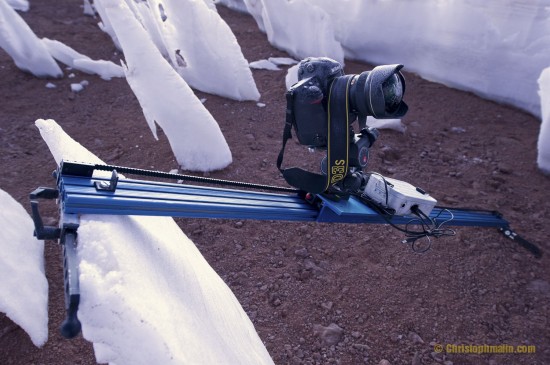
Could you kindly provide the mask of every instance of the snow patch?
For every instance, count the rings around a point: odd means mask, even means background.
[[[538,139],[538,152],[537,163],[540,169],[546,174],[550,174],[550,66],[549,68],[544,69],[538,80],[539,88],[540,88],[539,92],[541,103],[541,108],[542,122]]]
[[[281,69],[274,63],[268,60],[263,59],[265,60],[260,60],[251,62],[249,63],[249,67],[255,69],[262,69],[276,71]]]
[[[294,65],[287,70],[287,73],[285,77],[285,84],[288,91],[291,87],[291,86],[298,82],[298,65]]]
[[[183,233],[170,217],[145,217],[82,215],[78,232],[78,246],[81,298],[79,313],[84,338],[94,343],[96,359],[101,363],[142,365],[157,364],[225,364],[260,365],[273,363],[251,322],[231,291],[205,260],[197,248]],[[67,159],[93,163],[102,161],[71,138],[52,120],[37,120],[36,124],[57,162]]]
[[[82,84],[78,83],[73,83],[70,85],[71,91],[76,93],[80,92],[84,90],[84,86]]]
[[[270,57],[269,56],[268,61],[276,65],[288,66],[293,65],[298,63],[299,61],[296,60],[288,57]]]
[[[255,19],[260,29],[266,32],[269,42],[276,47],[286,51],[292,56],[300,59],[312,56],[318,57],[323,56],[331,58],[343,64],[344,58],[344,52],[340,43],[336,39],[333,21],[327,12],[322,8],[318,6],[316,1],[302,0],[286,1],[244,0],[249,12]]]
[[[367,122],[368,126],[373,127],[379,129],[391,129],[404,133],[406,129],[406,127],[402,124],[401,119],[377,119],[371,116],[367,116]]]
[[[22,18],[5,0],[0,0],[0,48],[4,49],[13,60],[17,67],[24,71],[29,72],[38,77],[62,77],[63,73],[44,45]]]
[[[248,12],[247,8],[243,0],[215,0],[214,3],[223,5],[231,9],[239,12],[246,13]]]
[[[123,64],[127,81],[138,99],[150,128],[157,139],[155,122],[160,125],[166,134],[177,161],[184,170],[207,171],[225,168],[232,160],[231,153],[218,125],[212,116],[197,98],[189,87],[157,50],[151,39],[130,10],[124,3],[119,4],[115,1],[110,3],[104,8],[105,16],[109,19],[124,50],[127,66]]]
[[[59,41],[46,38],[43,38],[42,41],[50,53],[54,58],[68,66],[72,69],[76,69],[89,74],[96,74],[105,80],[109,80],[113,77],[124,77],[124,72],[121,66],[117,65],[110,61],[100,60],[93,60],[89,57],[78,52],[72,48]]]
[[[90,0],[83,0],[83,14],[86,15],[91,16],[95,16],[95,11],[91,3],[90,4]]]
[[[223,96],[237,100],[259,100],[260,96],[256,86],[247,62],[235,37],[229,27],[216,11],[203,1],[157,0],[150,0],[151,10],[156,14],[155,19],[172,65],[191,87],[206,92]],[[161,3],[167,17],[165,21],[161,21],[160,6]]]
[[[7,2],[13,9],[25,12],[29,10],[29,4],[28,0],[7,0]]]
[[[44,241],[33,238],[34,225],[26,210],[6,192],[0,189],[0,223],[3,227],[0,231],[0,290],[0,311],[5,313],[13,321],[26,331],[34,345],[40,347],[46,343],[48,336],[48,284],[45,276],[44,263]]]

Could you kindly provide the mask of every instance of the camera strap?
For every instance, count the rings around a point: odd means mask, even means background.
[[[287,183],[302,190],[316,194],[324,192],[331,186],[343,179],[346,175],[348,171],[349,149],[349,112],[348,108],[349,102],[349,84],[352,78],[351,74],[344,76],[335,78],[330,87],[328,102],[328,128],[327,157],[327,174],[325,175],[309,172],[299,168],[293,167],[286,169],[281,169],[285,147],[288,139],[292,138],[291,129],[296,122],[293,116],[293,96],[291,92],[286,93],[287,102],[286,121],[283,136],[283,144],[277,160],[277,167],[282,173]]]

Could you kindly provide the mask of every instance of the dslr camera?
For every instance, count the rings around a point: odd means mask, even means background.
[[[331,164],[329,152],[321,164],[321,170],[325,175],[333,171],[329,169],[338,167],[328,183],[333,187],[338,181],[345,190],[358,189],[365,183],[363,175],[355,173],[367,167],[369,149],[378,137],[379,133],[376,129],[367,127],[366,119],[369,115],[379,119],[398,118],[406,114],[408,107],[402,99],[405,91],[405,80],[400,71],[403,65],[383,65],[357,75],[345,75],[341,64],[329,58],[305,58],[298,64],[298,82],[291,87],[287,93],[287,125],[291,123],[300,144],[313,148],[341,151],[340,155],[346,154],[345,170],[342,174],[342,159],[333,159],[332,166],[326,166]],[[350,123],[357,119],[359,126],[359,133],[355,133]],[[286,179],[292,185],[296,185],[296,179]],[[338,88],[333,87],[335,83],[343,84]]]
[[[367,115],[380,119],[399,118],[406,114],[408,107],[402,99],[405,91],[405,80],[401,73],[402,65],[383,65],[357,75],[346,75],[338,62],[328,58],[308,58],[301,61],[298,66],[298,82],[291,87],[286,94],[287,104],[285,130],[283,136],[283,146],[277,162],[278,167],[289,184],[312,194],[323,194],[340,199],[353,195],[370,205],[389,215],[422,214],[427,217],[437,201],[423,190],[403,181],[387,178],[375,172],[364,172],[368,162],[369,149],[379,136],[378,130],[366,126]],[[321,164],[322,175],[295,168],[281,169],[285,145],[291,134],[293,128],[300,144],[327,151]],[[355,133],[351,124],[358,119],[359,133]]]

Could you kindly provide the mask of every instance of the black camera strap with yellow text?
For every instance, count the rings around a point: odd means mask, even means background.
[[[316,194],[324,192],[331,186],[344,179],[348,171],[349,149],[349,99],[349,85],[353,76],[351,75],[344,76],[335,78],[330,87],[328,102],[328,127],[327,156],[327,166],[326,175],[309,172],[299,168],[293,167],[286,169],[281,169],[285,147],[288,139],[292,138],[291,130],[292,126],[296,126],[293,109],[294,109],[293,96],[292,92],[286,92],[287,102],[286,121],[283,136],[283,144],[277,160],[277,167],[282,173],[284,178],[290,185],[305,191]]]

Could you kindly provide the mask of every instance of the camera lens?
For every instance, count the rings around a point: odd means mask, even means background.
[[[398,108],[402,100],[403,96],[403,86],[400,79],[397,74],[392,74],[382,85],[382,89],[384,97],[385,103],[385,108],[386,112],[390,113],[394,113]]]

